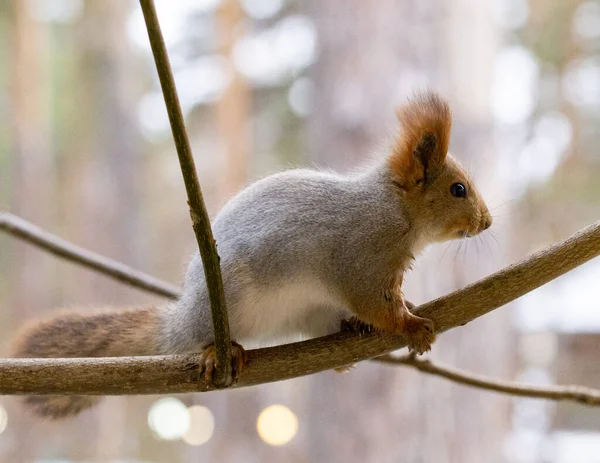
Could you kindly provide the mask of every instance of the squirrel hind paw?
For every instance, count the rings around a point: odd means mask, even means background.
[[[359,319],[358,317],[354,316],[346,320],[346,319],[341,320],[340,327],[340,332],[350,332],[357,333],[362,336],[377,331],[375,327],[372,325]]]
[[[210,383],[217,368],[216,349],[214,344],[209,344],[203,351],[199,362],[200,364],[200,373],[204,380]],[[232,368],[232,376],[233,382],[236,382],[243,370],[248,360],[247,354],[244,348],[239,344],[233,341],[231,346]]]
[[[430,319],[419,317],[411,314],[410,317],[406,318],[404,329],[402,333],[406,340],[410,351],[419,354],[423,354],[426,352],[431,350],[431,346],[436,338],[434,324]]]

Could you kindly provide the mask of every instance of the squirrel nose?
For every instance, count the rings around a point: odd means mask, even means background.
[[[483,226],[483,230],[487,230],[492,224],[492,219],[490,215],[488,214],[484,219]]]

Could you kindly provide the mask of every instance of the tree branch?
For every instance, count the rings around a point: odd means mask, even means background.
[[[7,212],[0,212],[0,229],[8,233],[55,255],[93,270],[134,287],[162,296],[176,299],[179,295],[179,288],[174,285],[160,280],[117,261],[77,246],[46,231],[18,217]]]
[[[131,268],[119,262],[81,248],[7,212],[0,212],[0,229],[67,260],[77,263],[129,285],[162,296],[177,298],[180,290],[175,286],[157,279],[149,275]],[[517,384],[509,381],[495,380],[465,371],[434,363],[430,360],[421,359],[410,356],[396,357],[385,355],[371,360],[392,364],[411,366],[423,372],[443,377],[452,381],[482,389],[531,398],[543,398],[555,400],[569,400],[587,404],[596,405],[600,403],[600,391],[576,385],[544,387]]]
[[[226,385],[231,383],[231,349],[228,318],[218,253],[215,241],[213,237],[210,222],[201,191],[178,97],[171,67],[156,12],[153,0],[139,0],[142,9],[155,62],[164,98],[185,184],[193,227],[201,256],[209,295],[218,368],[213,378],[217,384]]]
[[[8,359],[0,362],[0,394],[65,394],[98,395],[148,394],[208,391],[217,388],[199,377],[198,355],[178,356],[72,359]],[[511,301],[586,262],[600,254],[600,222],[596,222],[568,238],[463,289],[418,307],[415,313],[432,319],[440,332],[462,325]],[[248,351],[249,361],[242,376],[232,387],[241,387],[293,378],[347,365],[380,356],[404,347],[403,337],[376,333],[360,336],[350,333],[339,333],[334,335],[297,343]]]
[[[372,360],[389,364],[413,367],[421,372],[441,377],[457,383],[481,389],[522,397],[546,399],[557,401],[571,401],[586,405],[600,406],[600,390],[576,385],[569,385],[537,386],[502,380],[497,380],[481,375],[437,363],[429,359],[422,359],[409,355],[398,357],[385,355]]]

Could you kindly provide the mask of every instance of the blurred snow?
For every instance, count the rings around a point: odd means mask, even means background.
[[[555,431],[547,435],[539,431],[527,430],[515,430],[507,437],[504,448],[504,452],[509,461],[516,463],[536,463],[541,461],[549,463],[600,463],[600,432]]]
[[[600,263],[595,260],[570,272],[556,280],[520,298],[516,303],[516,325],[518,329],[525,331],[533,331],[550,330],[558,332],[600,332],[600,274]]]
[[[544,460],[553,463],[600,463],[600,432],[584,432],[562,431],[556,431],[549,435],[545,446],[546,447]]]

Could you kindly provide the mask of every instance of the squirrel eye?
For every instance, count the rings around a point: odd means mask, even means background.
[[[465,185],[461,183],[455,183],[451,185],[450,190],[451,194],[456,197],[466,197],[467,193],[467,191]]]

